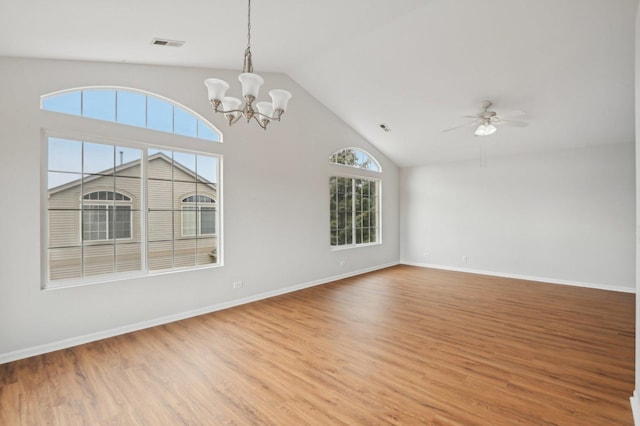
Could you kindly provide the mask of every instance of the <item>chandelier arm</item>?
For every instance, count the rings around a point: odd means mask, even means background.
[[[233,119],[229,121],[229,125],[231,125],[235,123],[242,117],[244,116],[241,114],[237,114],[234,119]]]
[[[275,117],[271,117],[258,111],[254,111],[254,116],[256,115],[260,115],[260,116],[269,120],[276,121],[280,121],[280,116],[281,118],[282,113],[278,115]]]
[[[240,109],[228,110],[216,109],[215,112],[218,113],[228,114],[229,113],[234,113],[238,112],[242,114],[243,112],[244,114],[244,110]]]
[[[266,130],[267,127],[266,124],[261,123],[263,122],[256,116],[260,113],[257,113],[252,116],[260,127],[264,130]],[[262,115],[261,113],[260,115]]]

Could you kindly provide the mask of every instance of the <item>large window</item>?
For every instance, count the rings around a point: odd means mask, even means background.
[[[220,194],[219,181],[220,157],[210,152],[210,141],[220,141],[219,135],[213,127],[181,106],[158,97],[130,90],[97,88],[62,92],[42,97],[42,109],[76,115],[79,121],[87,117],[173,133],[177,143],[186,148],[156,147],[157,133],[132,132],[132,137],[118,142],[96,129],[95,136],[83,138],[73,129],[74,138],[59,137],[65,134],[63,128],[51,133],[45,130],[46,172],[43,217],[43,225],[48,234],[43,249],[43,277],[45,286],[63,286],[163,271],[199,267],[219,264]],[[62,123],[69,122],[52,116],[46,116]]]
[[[329,185],[330,193],[330,243],[332,247],[338,248],[365,245],[380,242],[380,196],[380,179],[357,176],[331,176]],[[374,158],[360,150],[353,148],[346,148],[333,154],[330,158],[331,163],[348,166],[358,169],[377,172],[381,170],[379,164]]]
[[[218,160],[216,156],[180,151],[159,150],[151,148],[135,149],[70,139],[48,138],[48,192],[47,225],[49,230],[48,253],[48,277],[50,281],[135,271],[139,272],[198,266],[217,263],[216,210],[218,195]]]

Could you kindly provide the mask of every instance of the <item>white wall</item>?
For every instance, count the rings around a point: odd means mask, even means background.
[[[493,273],[630,291],[634,291],[634,230],[635,214],[634,145],[630,143],[608,145],[513,158],[488,158],[484,168],[479,161],[402,169],[401,257],[404,262]],[[463,262],[462,256],[467,256],[467,263]]]
[[[137,88],[167,97],[191,108],[205,117],[212,117],[203,82],[206,77],[219,76],[231,82],[236,81],[238,72],[121,64],[0,58],[0,179],[0,197],[4,202],[0,215],[0,234],[4,243],[0,247],[0,362],[75,342],[80,335],[90,338],[126,330],[133,325],[150,324],[159,318],[178,317],[183,313],[231,303],[265,293],[281,291],[289,287],[325,281],[329,278],[399,262],[399,172],[397,167],[290,79],[283,74],[266,74],[264,92],[276,87],[290,90],[294,96],[282,123],[273,123],[268,131],[240,123],[228,129],[220,116],[211,119],[223,132],[225,143],[214,148],[224,155],[224,267],[168,274],[58,290],[41,290],[40,269],[40,219],[41,127],[63,128],[79,121],[39,110],[40,95],[61,89],[94,85],[111,85]],[[383,165],[383,245],[337,251],[329,250],[328,180],[331,168],[328,164],[328,156],[345,145],[361,147],[375,156]],[[118,129],[119,137],[135,139],[141,129]],[[232,290],[232,283],[238,280],[244,281],[244,288]],[[99,129],[112,129],[114,124],[98,123]]]

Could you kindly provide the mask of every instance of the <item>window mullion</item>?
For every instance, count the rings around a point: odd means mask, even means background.
[[[112,272],[116,274],[117,268],[117,258],[116,235],[116,228],[115,224],[116,216],[116,195],[117,185],[116,166],[117,162],[116,157],[116,146],[113,146],[113,184],[112,207],[111,212],[107,214],[108,223],[107,230],[107,238],[109,238],[109,231],[111,231],[111,235],[113,239],[113,257]],[[116,104],[115,105],[116,110],[115,113],[117,119],[117,93],[115,99]]]
[[[148,156],[148,149],[142,149],[141,162],[140,166],[141,168],[141,190],[139,218],[140,224],[139,228],[140,236],[141,264],[143,271],[149,271],[148,256],[149,245],[148,238],[148,223],[149,219],[148,217],[149,213],[148,208],[148,180],[147,182],[148,174],[147,168]]]

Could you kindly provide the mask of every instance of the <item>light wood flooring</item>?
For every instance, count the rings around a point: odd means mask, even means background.
[[[404,266],[397,266],[243,306],[15,362],[0,365],[0,425],[376,425],[380,424],[487,425],[632,425],[629,397],[634,389],[634,295],[621,293]]]

